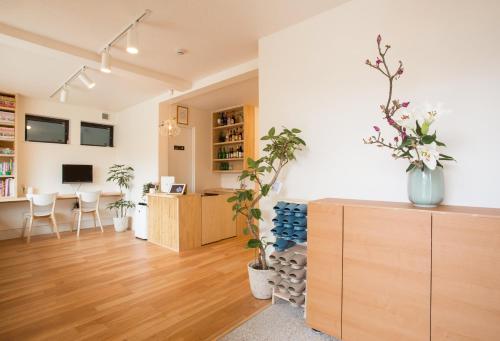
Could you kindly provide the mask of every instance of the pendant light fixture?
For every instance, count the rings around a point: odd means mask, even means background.
[[[85,72],[85,68],[86,70],[85,66],[80,73],[79,72],[78,78],[88,89],[92,89],[96,84],[94,81],[89,78]]]
[[[171,118],[160,122],[160,135],[163,136],[177,136],[179,135],[181,131],[179,126],[178,126],[176,118]]]
[[[109,47],[108,47],[102,51],[101,56],[101,64],[100,71],[104,73],[110,73],[111,71],[110,60]]]
[[[130,24],[105,46],[101,52],[101,66],[100,70],[105,73],[111,73],[111,66],[110,68],[111,60],[110,51],[113,46],[125,36],[126,36],[126,51],[130,54],[138,54],[139,50],[139,46],[137,32],[137,28],[138,24],[151,14],[151,10],[147,9]]]
[[[78,78],[88,89],[92,89],[97,84],[93,80],[92,81],[86,73],[88,67],[84,65],[74,73],[60,86],[49,96],[52,98],[57,94],[59,94],[59,101],[64,104],[67,100],[69,92],[69,86],[74,80]]]
[[[126,51],[131,54],[136,54],[139,52],[138,45],[137,33],[136,24],[134,23],[127,33],[127,44]]]
[[[67,85],[64,85],[62,89],[61,88],[59,96],[59,100],[61,103],[65,103],[67,99],[68,92],[67,87]]]

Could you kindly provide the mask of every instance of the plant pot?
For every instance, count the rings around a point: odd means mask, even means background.
[[[423,169],[413,168],[408,174],[408,193],[409,199],[416,207],[436,207],[444,200],[444,177],[442,167],[437,167],[433,170],[429,169],[425,165]]]
[[[273,270],[261,270],[253,268],[253,261],[248,264],[248,269],[249,279],[251,291],[254,297],[258,299],[270,299],[272,295],[272,286],[268,283],[268,279],[273,275]]]
[[[128,226],[129,220],[127,216],[119,218],[113,218],[113,220],[114,228],[116,232],[123,232],[127,230],[128,228]]]

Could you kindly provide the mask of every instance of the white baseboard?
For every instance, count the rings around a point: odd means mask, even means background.
[[[22,226],[16,227],[12,227],[2,226],[0,229],[0,240],[19,238],[22,236],[23,228]],[[36,235],[49,234],[53,233],[52,226],[47,223],[43,221],[35,221],[32,228],[32,236]],[[82,218],[81,229],[94,228],[94,220],[91,218]],[[58,228],[60,232],[70,231],[72,222],[65,222],[59,223],[58,221]],[[110,225],[114,224],[111,218],[101,218],[103,226]]]

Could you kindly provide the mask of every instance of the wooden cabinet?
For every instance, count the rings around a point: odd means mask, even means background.
[[[180,196],[164,194],[148,194],[148,241],[178,252],[195,248],[201,246],[201,194],[196,194],[180,195]]]
[[[202,196],[202,245],[218,241],[224,239],[236,236],[236,221],[233,219],[232,204],[227,202],[227,199],[233,195],[229,193],[224,194],[208,195]]]
[[[310,327],[327,333],[338,338],[341,336],[341,321],[342,281],[342,246],[343,238],[342,233],[343,209],[342,205],[332,205],[317,200],[309,205],[308,224],[315,227],[308,231],[308,286],[306,310],[307,322]]]
[[[429,340],[431,259],[431,216],[429,212],[410,209],[344,206],[343,294],[342,317],[342,338],[346,340],[358,340],[362,341],[377,340]]]
[[[434,214],[433,219],[433,253],[432,276],[432,340],[498,340],[500,336],[500,216],[457,214]]]
[[[323,199],[309,203],[308,279],[307,320],[308,325],[347,341],[363,340],[495,340],[500,334],[500,209],[490,209],[444,206],[432,209],[416,208],[409,204],[337,199]]]

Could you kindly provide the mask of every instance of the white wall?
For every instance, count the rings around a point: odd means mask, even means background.
[[[70,105],[48,100],[30,98],[21,96],[18,105],[17,147],[18,151],[18,180],[19,194],[23,195],[22,188],[29,186],[39,193],[47,192],[74,193],[77,189],[76,185],[62,184],[62,164],[93,164],[94,182],[91,184],[82,184],[80,190],[91,190],[116,191],[118,187],[105,182],[108,167],[116,161],[116,148],[85,146],[80,145],[80,121],[108,124],[114,125],[113,121],[102,121],[101,116],[102,110],[92,108]],[[25,113],[70,120],[69,144],[60,144],[29,142],[24,141]],[[0,239],[12,238],[20,235],[22,226],[22,215],[29,210],[27,202],[0,204]],[[56,206],[56,214],[60,230],[67,230],[71,221],[71,210],[75,200],[59,200]],[[101,205],[101,215],[103,224],[112,224],[111,217],[105,206],[114,198],[103,198]],[[34,229],[33,234],[46,233],[50,231],[46,223],[40,221]],[[92,216],[84,218],[83,226],[87,227],[93,224]]]
[[[159,143],[158,135],[159,115],[159,100],[156,98],[144,102],[114,114],[119,128],[115,134],[118,155],[117,156],[118,162],[132,166],[135,171],[135,175],[130,192],[129,198],[136,202],[142,197],[142,185],[148,182],[157,182],[159,178],[158,167],[159,169],[158,157],[159,153],[158,149]]]
[[[445,165],[446,189],[446,203],[462,205],[500,207],[500,179],[497,172],[500,167],[500,154],[497,150],[500,118],[497,100],[500,89],[500,68],[498,60],[500,53],[500,2],[492,0],[474,1],[436,0],[354,0],[294,26],[259,40],[260,118],[260,134],[264,134],[272,125],[302,128],[308,147],[287,170],[284,196],[307,199],[330,197],[407,201],[405,161],[393,161],[388,151],[363,144],[361,139],[371,134],[373,125],[380,125],[386,133],[391,131],[382,120],[378,107],[387,97],[386,78],[363,64],[367,58],[374,59],[376,55],[376,37],[379,32],[385,41],[393,46],[389,53],[392,63],[400,59],[405,63],[405,74],[395,85],[396,97],[413,103],[442,102],[454,112],[437,123],[438,136],[449,145],[445,153],[455,157],[459,162]]]
[[[211,140],[212,138],[212,129],[210,112],[189,106],[189,126],[195,128],[195,191],[199,192],[207,189],[220,187],[220,175],[212,172],[211,156],[212,150]],[[160,167],[160,175],[168,175],[168,144],[168,137],[160,136],[159,159]],[[162,103],[160,106],[160,120],[164,120],[170,117],[175,117],[176,104]]]
[[[116,148],[108,147],[80,146],[80,121],[114,125],[112,114],[110,121],[100,119],[102,110],[60,103],[54,101],[21,97],[19,111],[20,115],[19,126],[23,137],[19,139],[19,179],[18,184],[21,188],[29,185],[39,192],[45,192],[56,191],[60,193],[75,193],[76,185],[62,184],[61,164],[93,164],[94,181],[92,184],[82,184],[81,190],[90,190],[101,189],[105,191],[113,191],[117,189],[114,185],[105,182],[107,169],[116,160]],[[32,142],[24,142],[24,117],[26,113],[30,114],[70,120],[69,144],[59,144]]]

